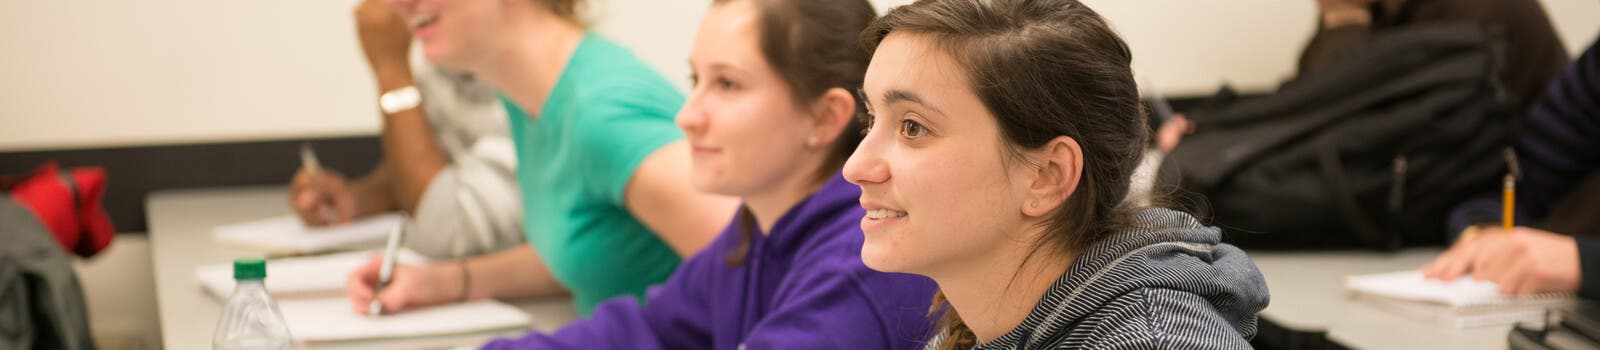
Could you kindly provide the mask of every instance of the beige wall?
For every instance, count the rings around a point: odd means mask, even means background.
[[[207,0],[117,1],[0,1],[0,95],[0,151],[294,138],[375,133],[378,123],[373,102],[375,93],[356,44],[348,11],[356,0],[211,1]],[[1112,21],[1134,48],[1138,75],[1169,94],[1208,92],[1224,81],[1245,89],[1268,89],[1291,72],[1294,58],[1313,25],[1313,0],[1086,0]],[[124,235],[102,256],[78,264],[88,295],[93,322],[103,341],[138,348],[154,344],[155,311],[148,245],[143,237]],[[685,86],[687,48],[707,0],[595,0],[596,29],[626,44],[675,83]],[[1600,2],[1589,0],[1543,0],[1570,50],[1576,54],[1593,41],[1600,25]],[[907,0],[877,0],[880,10]]]
[[[375,133],[379,124],[373,103],[375,92],[356,45],[349,14],[355,0],[217,1],[210,0],[118,1],[0,1],[0,88],[0,151],[294,138]],[[1224,81],[1244,89],[1270,88],[1291,72],[1294,58],[1313,25],[1313,0],[1085,0],[1112,20],[1134,48],[1139,78],[1170,94],[1208,92]],[[696,23],[709,0],[594,0],[596,28],[628,45],[680,86],[686,85],[685,58]],[[1592,0],[1542,0],[1573,53],[1591,44],[1600,25],[1600,3]],[[909,0],[875,0],[880,9]]]

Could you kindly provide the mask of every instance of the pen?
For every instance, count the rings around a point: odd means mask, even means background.
[[[302,167],[308,171],[311,175],[313,184],[312,188],[319,188],[316,184],[318,176],[320,172],[320,164],[309,142],[306,142],[301,144],[300,153]],[[334,223],[337,218],[333,208],[325,203],[319,202],[315,211],[321,215],[326,222],[330,224]]]
[[[382,306],[377,297],[383,288],[391,281],[397,258],[398,249],[404,234],[404,223],[395,227],[391,232],[388,239],[380,269],[379,279],[377,284],[374,289],[373,298],[369,304],[369,316],[376,317],[382,313]]]

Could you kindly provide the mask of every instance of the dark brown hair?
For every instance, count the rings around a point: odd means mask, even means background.
[[[792,92],[792,99],[802,106],[819,98],[830,89],[841,88],[848,92],[860,87],[871,56],[859,46],[859,33],[876,18],[876,11],[867,0],[714,0],[713,6],[739,1],[752,1],[759,13],[759,45],[764,59],[782,79]],[[862,140],[860,119],[853,116],[837,136],[824,163],[814,174],[818,182],[824,182],[839,172],[845,162]],[[749,239],[756,227],[753,217],[745,208],[738,213],[744,233],[739,245],[726,256],[726,263],[732,266],[741,265],[748,252]],[[854,109],[858,114],[864,111],[863,102],[856,99]]]
[[[875,51],[879,43],[892,32],[912,33],[931,37],[936,48],[952,56],[969,80],[970,86],[995,119],[1012,155],[1006,159],[1020,157],[1022,150],[1039,149],[1058,136],[1069,136],[1079,143],[1084,158],[1081,178],[1067,202],[1046,218],[1045,233],[1034,246],[1033,252],[1048,251],[1065,254],[1080,251],[1132,223],[1133,207],[1123,204],[1132,173],[1141,159],[1147,131],[1131,69],[1131,50],[1097,13],[1075,0],[924,0],[895,8],[863,31],[861,40],[867,51]],[[950,309],[940,293],[931,312],[945,312],[938,336],[944,338],[941,349],[971,348],[978,340],[954,310]]]

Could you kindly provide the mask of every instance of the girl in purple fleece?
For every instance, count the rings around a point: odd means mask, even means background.
[[[864,213],[858,204],[859,189],[837,174],[861,140],[860,103],[850,91],[860,86],[869,58],[856,42],[859,32],[877,16],[866,0],[717,0],[701,22],[690,58],[694,86],[677,119],[692,148],[693,165],[691,181],[697,190],[740,197],[744,203],[734,220],[709,247],[685,261],[665,283],[650,290],[643,306],[631,298],[617,298],[600,305],[590,317],[551,334],[531,333],[516,339],[501,339],[486,344],[489,349],[529,348],[534,349],[920,349],[933,322],[926,317],[935,287],[930,279],[913,275],[875,272],[863,265],[860,254],[864,238],[858,225]]]

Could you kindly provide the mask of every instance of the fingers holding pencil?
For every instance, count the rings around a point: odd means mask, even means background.
[[[356,199],[353,191],[343,176],[329,169],[314,171],[302,167],[295,175],[291,183],[289,202],[294,212],[307,224],[313,226],[320,226],[347,222],[353,219],[356,213]]]

